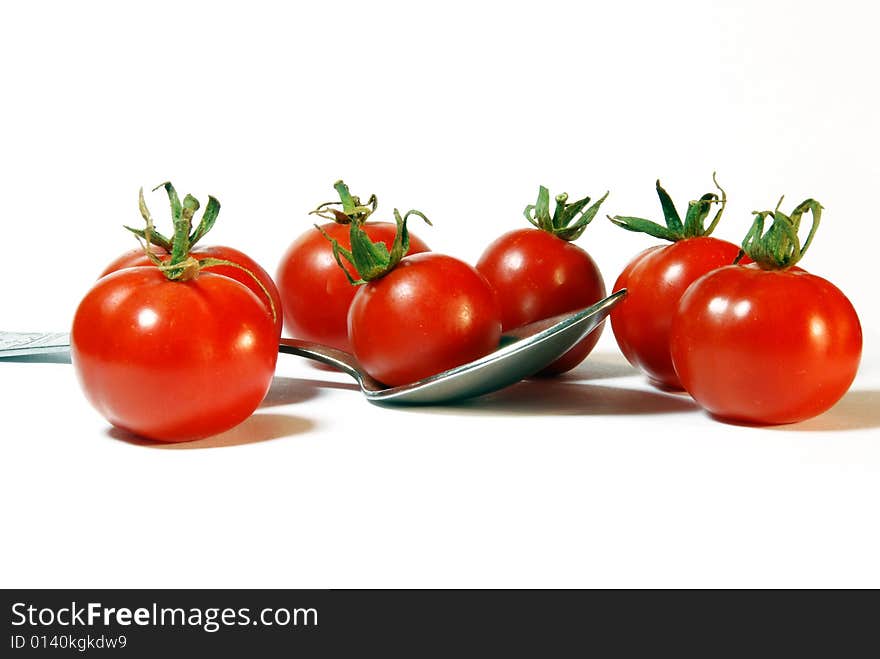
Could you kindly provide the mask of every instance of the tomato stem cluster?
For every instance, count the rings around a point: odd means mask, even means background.
[[[341,179],[333,185],[340,197],[340,201],[325,202],[309,213],[342,224],[364,223],[376,209],[378,204],[376,194],[371,194],[366,204],[362,204],[359,197],[351,194],[349,188]]]
[[[192,221],[195,213],[200,207],[200,202],[190,194],[186,195],[182,204],[174,187],[169,181],[154,187],[152,192],[164,187],[169,197],[174,225],[175,235],[171,240],[155,230],[150,214],[145,202],[142,187],[139,194],[139,208],[142,216],[150,230],[151,236],[150,243],[172,254],[174,260],[175,242],[178,246],[177,258],[182,260],[182,254],[189,251],[199,240],[211,230],[219,214],[220,204],[217,199],[209,195],[209,199],[201,220],[196,228],[192,230]],[[142,239],[146,239],[146,230],[124,227]]]
[[[361,204],[359,197],[351,194],[349,188],[341,179],[333,185],[340,197],[340,202],[325,202],[309,213],[350,226],[349,233],[351,249],[344,248],[321,227],[315,224],[316,229],[331,243],[333,256],[351,285],[362,285],[379,278],[391,271],[408,252],[410,243],[407,222],[411,215],[415,215],[423,219],[429,226],[433,223],[421,212],[412,208],[402,216],[397,208],[393,209],[397,229],[390,251],[383,241],[374,242],[361,227],[376,209],[378,204],[376,194],[371,194],[366,204]],[[355,279],[344,265],[343,259],[353,266],[359,276]],[[341,210],[334,207],[341,206]]]
[[[409,250],[409,236],[407,221],[411,215],[416,215],[430,225],[430,220],[420,211],[412,209],[402,216],[396,207],[393,212],[397,228],[390,252],[383,242],[379,241],[374,242],[362,228],[361,223],[355,222],[350,223],[350,238],[351,250],[342,247],[337,240],[329,236],[320,226],[315,226],[331,244],[334,257],[351,285],[362,285],[379,278],[391,271],[399,263]],[[347,260],[355,269],[359,275],[358,279],[353,278],[341,260]]]
[[[764,269],[783,269],[793,266],[803,257],[810,245],[819,226],[823,208],[819,202],[811,198],[804,201],[795,208],[789,216],[779,210],[783,200],[781,197],[776,207],[773,211],[753,211],[755,219],[742,244],[742,249],[737,261],[745,254]],[[802,218],[807,211],[811,214],[812,224],[806,240],[801,244],[798,235]],[[772,218],[772,223],[765,233],[765,220]]]
[[[713,171],[713,182],[721,194],[706,193],[700,199],[689,202],[687,212],[683,223],[669,195],[657,179],[656,188],[663,212],[666,226],[643,218],[624,216],[607,216],[610,221],[626,230],[648,234],[654,237],[674,242],[688,238],[709,236],[713,232],[721,218],[727,202],[726,192],[717,182],[716,175]],[[721,204],[707,227],[705,223],[710,213],[713,204]]]
[[[146,224],[144,229],[125,228],[133,233],[141,244],[148,258],[169,280],[184,282],[194,279],[205,268],[217,266],[229,266],[243,271],[254,280],[268,301],[274,323],[277,319],[278,311],[270,293],[254,272],[232,261],[210,257],[196,260],[191,254],[192,247],[212,229],[219,214],[220,204],[216,198],[209,195],[209,199],[200,221],[196,228],[192,227],[194,216],[200,207],[200,202],[190,194],[186,194],[182,203],[172,183],[166,182],[154,187],[153,191],[164,188],[169,198],[174,226],[173,238],[169,239],[155,230],[153,220],[145,201],[142,186],[139,191],[139,210]],[[170,254],[170,259],[164,262],[153,250],[153,245]]]
[[[534,226],[566,241],[574,241],[582,235],[587,226],[594,218],[600,206],[608,196],[608,191],[592,205],[588,207],[592,198],[588,196],[568,204],[568,193],[561,193],[555,197],[556,206],[552,217],[550,211],[549,189],[540,185],[536,203],[526,206],[524,210],[524,216]]]

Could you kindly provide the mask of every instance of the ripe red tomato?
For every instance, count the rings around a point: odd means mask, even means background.
[[[214,258],[238,264],[254,275],[265,288],[265,292],[249,273],[237,267],[225,265],[214,265],[203,268],[203,272],[210,272],[228,277],[241,283],[253,291],[271,312],[274,305],[277,336],[280,337],[283,324],[282,300],[277,287],[269,274],[253,259],[239,250],[225,246],[199,246],[192,249],[191,256],[196,259]],[[153,265],[142,249],[136,249],[125,253],[109,264],[100,275],[101,277],[124,268],[147,266]],[[169,257],[166,252],[160,248],[153,247],[154,252],[166,261]],[[266,291],[271,299],[272,307],[266,297]]]
[[[489,245],[480,258],[476,267],[496,291],[500,303],[502,318],[502,331],[507,331],[538,320],[588,307],[606,296],[605,285],[598,267],[588,253],[581,248],[544,230],[532,228],[526,228],[506,233]],[[561,373],[578,366],[594,347],[601,333],[601,327],[591,333],[559,359],[541,372],[544,376]]]
[[[394,386],[409,383],[479,358],[497,348],[501,332],[500,310],[493,289],[473,267],[449,256],[433,253],[423,253],[404,258],[385,275],[359,287],[350,308],[348,319],[348,329],[354,354],[370,375],[388,385]]]
[[[478,261],[477,268],[495,289],[501,306],[504,332],[529,323],[588,307],[605,297],[605,286],[599,269],[587,252],[570,243],[580,237],[595,216],[608,193],[591,205],[589,196],[569,203],[567,193],[555,196],[555,210],[551,213],[549,189],[540,186],[536,203],[525,207],[524,216],[536,228],[511,231],[489,245]],[[555,375],[572,369],[584,359],[598,341],[601,331],[600,326],[553,363],[537,375]]]
[[[628,294],[612,311],[610,315],[613,333],[622,352],[631,364],[645,372],[654,383],[665,388],[678,389],[682,386],[673,366],[669,346],[671,324],[680,298],[690,284],[707,273],[720,267],[732,264],[740,251],[737,245],[711,237],[684,238],[665,246],[656,246],[642,252],[629,263],[615,282],[613,290],[628,289]]]
[[[154,440],[176,442],[196,439],[230,429],[248,417],[262,401],[271,383],[277,356],[277,330],[263,300],[240,282],[214,272],[203,272],[190,281],[170,281],[156,266],[123,268],[98,280],[76,310],[71,333],[71,358],[87,399],[113,426]]]
[[[681,299],[672,323],[670,342],[673,363],[685,389],[709,412],[721,418],[761,424],[792,423],[812,417],[828,409],[844,395],[855,377],[861,354],[862,336],[859,320],[852,305],[842,292],[827,280],[796,268],[776,271],[750,265],[724,267],[702,277],[691,285]]]
[[[613,223],[625,229],[670,241],[670,245],[653,247],[639,253],[625,268],[615,283],[614,290],[627,289],[629,294],[611,311],[611,326],[618,344],[628,361],[645,372],[654,384],[663,388],[680,389],[681,385],[673,367],[669,351],[669,334],[671,323],[679,298],[693,281],[716,268],[732,264],[740,253],[740,249],[731,243],[709,237],[721,219],[728,198],[713,174],[713,181],[719,193],[710,192],[689,203],[683,221],[669,195],[658,180],[655,185],[664,217],[664,226],[640,217],[620,216],[608,217]],[[709,221],[710,212],[717,203],[717,209],[713,218]]]
[[[317,228],[303,233],[288,249],[282,258],[277,273],[277,281],[282,301],[287,332],[291,336],[351,351],[347,327],[348,310],[357,291],[350,283],[334,258],[332,247]],[[396,224],[383,222],[366,222],[362,227],[371,240],[384,243],[390,250],[396,231]],[[346,249],[350,249],[349,225],[331,222],[321,225],[322,230]],[[429,251],[429,247],[415,235],[409,234],[409,254]],[[358,278],[353,265],[344,264],[349,273]]]

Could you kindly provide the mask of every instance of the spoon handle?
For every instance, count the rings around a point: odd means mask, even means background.
[[[31,332],[25,333],[0,331],[0,358],[9,357],[17,357],[68,352],[69,348],[69,337],[68,333]]]
[[[364,372],[354,356],[344,351],[323,345],[290,338],[282,338],[279,343],[279,352],[303,357],[327,364],[349,374],[365,389],[380,390],[386,388],[382,384],[376,381]],[[70,339],[67,333],[51,332],[12,332],[0,331],[0,360],[7,358],[33,357],[39,360],[41,355],[51,355],[68,352],[70,348]]]
[[[28,356],[63,352],[67,352],[70,347],[69,334],[59,332],[12,332],[0,331],[0,358]],[[359,381],[366,377],[353,355],[331,347],[290,338],[281,338],[278,352],[297,355],[322,362],[344,371]]]
[[[291,338],[281,338],[279,345],[279,352],[299,356],[318,361],[336,368],[345,372],[354,378],[360,385],[362,389],[376,390],[385,389],[383,385],[366,374],[354,356],[348,352],[324,345]]]

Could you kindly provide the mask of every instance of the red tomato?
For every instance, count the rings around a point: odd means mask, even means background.
[[[678,389],[682,386],[673,367],[669,346],[670,330],[679,299],[691,283],[712,270],[732,264],[739,252],[739,247],[731,243],[711,237],[696,237],[683,239],[665,246],[656,246],[643,251],[628,264],[615,283],[614,290],[627,289],[629,294],[611,311],[611,326],[618,344],[628,361],[634,366],[643,370],[654,383],[665,388]]]
[[[433,253],[424,253],[406,257],[387,274],[359,288],[351,305],[348,317],[349,334],[354,354],[370,375],[385,384],[393,386],[410,383],[479,358],[497,348],[501,332],[500,310],[492,287],[474,268],[449,256]]]
[[[250,257],[236,249],[224,246],[199,246],[192,248],[191,257],[198,259],[213,258],[225,260],[238,264],[253,274],[267,291],[274,307],[277,334],[280,338],[283,322],[283,313],[281,297],[275,284],[270,275],[255,261]],[[271,312],[272,308],[266,298],[266,293],[248,273],[236,267],[223,265],[205,267],[203,272],[210,272],[228,277],[243,284],[255,293]],[[153,265],[142,249],[136,249],[125,253],[108,265],[102,273],[101,277],[124,268],[147,266]],[[154,247],[154,251],[161,255],[167,254],[163,250]],[[167,256],[161,257],[167,260]]]
[[[348,337],[347,320],[349,308],[357,291],[356,287],[351,285],[334,258],[331,245],[316,228],[304,233],[290,246],[280,262],[277,277],[288,334],[294,337],[327,345],[351,352],[351,345]],[[396,231],[396,224],[383,222],[367,222],[362,226],[371,240],[383,242],[390,250]],[[345,249],[350,249],[349,226],[333,222],[322,225],[322,229]],[[429,247],[415,235],[409,234],[410,245],[409,254],[429,251]],[[346,263],[347,271],[357,278],[354,268]]]
[[[532,228],[523,228],[503,235],[488,246],[477,263],[477,269],[495,289],[501,306],[502,330],[507,331],[538,320],[588,307],[606,296],[605,285],[598,267],[588,253],[579,247],[544,230]],[[601,333],[601,326],[585,338],[559,359],[540,373],[546,375],[562,373],[578,366],[594,347]]]
[[[156,267],[125,268],[98,280],[77,308],[71,333],[71,358],[88,401],[112,424],[122,429],[155,440],[170,442],[193,440],[227,430],[247,418],[262,401],[271,383],[277,356],[277,331],[264,302],[245,286],[228,277],[206,271],[188,282],[170,281]]]
[[[840,290],[826,280],[799,269],[772,271],[751,265],[725,267],[700,278],[690,286],[680,301],[672,323],[671,352],[674,365],[684,387],[709,412],[721,418],[764,424],[792,423],[812,417],[828,409],[843,396],[854,379],[861,355],[862,335],[859,321],[853,306]]]

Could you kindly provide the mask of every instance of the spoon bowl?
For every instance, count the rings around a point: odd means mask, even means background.
[[[623,289],[583,310],[546,319],[524,326],[503,335],[498,349],[478,359],[407,385],[387,387],[367,374],[353,355],[337,349],[293,339],[282,338],[279,347],[280,352],[314,359],[344,371],[356,380],[367,399],[376,403],[417,405],[446,403],[482,395],[504,388],[536,373],[555,361],[600,325],[614,306],[625,296],[627,290]]]
[[[447,403],[477,396],[504,388],[538,372],[555,361],[602,323],[612,309],[627,293],[623,289],[583,310],[550,318],[527,325],[503,335],[498,349],[478,359],[407,385],[387,387],[367,374],[354,356],[347,352],[326,346],[290,338],[281,338],[278,352],[304,357],[327,364],[345,372],[356,380],[367,399],[375,403],[418,405]],[[18,333],[0,332],[0,359],[14,357],[38,360],[43,355],[69,352],[69,335],[61,333]]]

